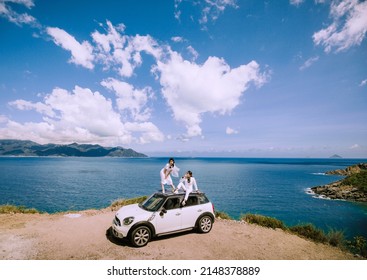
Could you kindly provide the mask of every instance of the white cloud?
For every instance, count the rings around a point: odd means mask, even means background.
[[[0,16],[4,17],[11,22],[12,22],[18,25],[27,24],[33,25],[37,25],[37,20],[32,16],[26,13],[20,14],[16,12],[8,5],[6,4],[11,3],[22,5],[29,9],[31,9],[34,5],[34,1],[32,0],[0,0]]]
[[[125,125],[126,129],[132,132],[138,132],[142,135],[138,138],[138,142],[141,144],[145,144],[153,142],[160,142],[164,140],[164,136],[162,132],[152,123],[150,122],[146,122],[138,123],[127,122]]]
[[[155,71],[162,87],[162,93],[176,120],[184,123],[187,130],[185,137],[192,137],[201,135],[202,131],[200,126],[202,114],[207,113],[229,114],[235,107],[239,105],[241,96],[252,82],[258,86],[260,86],[266,82],[266,75],[259,72],[259,66],[254,60],[246,65],[242,65],[233,69],[222,59],[215,57],[209,57],[204,64],[200,65],[183,59],[181,55],[176,52],[171,52],[170,58],[166,62],[158,61]]]
[[[0,115],[0,123],[4,123],[8,121],[8,118],[4,115]]]
[[[209,57],[202,65],[195,62],[199,54],[191,45],[187,49],[194,61],[185,60],[182,55],[171,50],[169,46],[160,44],[149,35],[143,36],[139,35],[131,36],[123,34],[126,25],[120,24],[115,26],[108,20],[104,33],[95,30],[92,34],[93,46],[87,41],[80,43],[71,35],[59,28],[47,28],[47,33],[53,38],[55,43],[72,53],[71,62],[89,69],[94,69],[94,63],[99,63],[107,69],[115,71],[124,78],[134,76],[135,69],[143,63],[142,53],[149,54],[155,61],[152,70],[162,87],[161,92],[175,119],[186,126],[186,134],[179,137],[185,141],[196,136],[202,136],[201,122],[203,114],[230,114],[239,104],[243,94],[252,83],[259,87],[267,81],[267,73],[260,73],[259,66],[255,61],[232,69],[225,60],[217,57]],[[56,88],[40,102],[32,102],[25,100],[16,100],[9,104],[20,110],[33,110],[41,114],[44,122],[34,123],[19,123],[8,120],[2,133],[17,134],[22,140],[26,134],[39,135],[39,140],[34,135],[32,140],[54,142],[66,142],[70,141],[107,143],[146,143],[164,140],[164,134],[150,121],[152,110],[150,102],[154,99],[154,93],[151,87],[138,88],[124,81],[113,78],[105,78],[100,84],[115,94],[112,101],[106,98],[100,93],[76,86],[73,92]]]
[[[359,149],[360,147],[360,145],[359,144],[355,144],[350,147],[348,148],[351,149]]]
[[[85,41],[80,44],[75,38],[65,31],[59,28],[55,27],[48,27],[46,30],[48,34],[52,37],[55,43],[56,44],[66,50],[70,51],[72,55],[70,62],[75,64],[80,65],[88,69],[94,69],[93,59],[94,61],[93,48],[89,42]]]
[[[176,36],[175,36],[171,38],[172,41],[176,43],[179,43],[187,41],[182,37]]]
[[[316,45],[322,45],[327,53],[334,49],[338,52],[348,49],[351,47],[360,45],[365,38],[367,30],[367,1],[360,2],[357,0],[342,0],[336,1],[337,0],[331,2],[330,15],[334,21],[329,26],[313,34],[313,40]]]
[[[47,116],[53,117],[55,116],[55,112],[53,111],[52,107],[46,104],[39,102],[35,103],[24,100],[15,100],[17,101],[10,102],[9,105],[13,106],[20,110],[36,110],[37,112]]]
[[[319,56],[315,56],[317,57],[313,57],[309,59],[299,68],[301,71],[310,67],[316,62],[319,60]]]
[[[177,20],[180,20],[181,12],[179,9],[180,3],[181,5],[182,0],[175,0],[174,3],[174,15]]]
[[[290,4],[293,5],[298,6],[304,2],[306,0],[290,0]]]
[[[187,49],[191,55],[193,59],[194,62],[199,56],[198,52],[191,46],[190,46],[188,47],[187,48]]]
[[[204,7],[202,11],[202,18],[198,21],[201,23],[206,24],[209,20],[216,21],[220,15],[224,12],[227,7],[230,7],[237,8],[236,0],[205,0],[204,3]]]
[[[226,134],[230,135],[234,134],[238,134],[239,132],[236,130],[229,127],[227,127],[226,130]]]
[[[34,110],[42,115],[42,121],[21,123],[10,120],[4,116],[0,116],[0,123],[3,123],[3,128],[0,128],[0,133],[3,138],[27,139],[42,143],[68,143],[72,142],[87,143],[96,143],[108,145],[112,145],[129,144],[134,142],[142,144],[164,140],[164,136],[156,126],[152,122],[138,120],[132,122],[128,121],[124,123],[121,119],[120,113],[114,110],[111,101],[98,92],[93,92],[89,89],[76,86],[72,92],[60,88],[56,88],[49,94],[44,97],[42,102],[31,102],[24,100],[16,100],[8,104],[20,110]],[[114,80],[106,81],[106,85],[111,86]],[[136,89],[130,88],[129,90],[137,91]],[[144,93],[144,91],[137,93],[138,95]]]
[[[365,86],[367,85],[367,79],[366,79],[362,81],[361,82],[359,86],[362,86],[360,87]]]
[[[200,8],[201,12],[201,17],[197,20],[203,27],[203,29],[206,29],[206,24],[210,21],[214,22],[218,19],[220,15],[224,13],[224,12],[227,7],[238,8],[236,0],[204,0],[202,1],[195,1],[191,4],[195,6]],[[174,6],[175,10],[174,14],[176,19],[180,20],[182,13],[180,9],[180,5],[182,4],[183,0],[175,0]]]
[[[148,100],[153,98],[153,90],[149,87],[145,87],[142,89],[136,89],[131,85],[125,82],[120,81],[112,78],[102,81],[101,85],[114,92],[117,97],[116,101],[118,108],[122,113],[127,112],[129,117],[130,117],[135,121],[145,121],[149,119],[151,114],[151,110],[147,106]]]
[[[141,52],[144,52],[152,56],[157,59],[161,56],[162,51],[157,42],[149,35],[143,36],[139,35],[133,36],[128,36],[121,33],[124,31],[124,24],[122,28],[118,28],[112,25],[111,21],[107,21],[107,34],[103,34],[98,31],[92,32],[92,38],[96,44],[95,51],[97,60],[105,66],[105,69],[116,68],[121,77],[130,77],[133,75],[135,68],[142,64]]]

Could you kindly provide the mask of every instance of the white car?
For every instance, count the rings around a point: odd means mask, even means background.
[[[208,233],[212,228],[214,221],[214,206],[203,193],[197,192],[191,192],[184,207],[181,203],[184,197],[184,193],[165,193],[155,193],[148,198],[143,203],[124,206],[118,210],[112,224],[112,232],[115,237],[120,238],[128,238],[133,246],[140,247],[144,246],[150,241],[152,237],[196,229],[201,233]]]

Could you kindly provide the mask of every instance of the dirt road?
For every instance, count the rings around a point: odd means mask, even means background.
[[[236,221],[216,220],[212,230],[209,234],[200,234],[193,232],[177,234],[152,240],[148,245],[142,248],[133,248],[127,243],[113,238],[109,231],[115,211],[106,210],[91,210],[69,214],[64,213],[56,214],[0,214],[0,259],[5,260],[17,259],[22,260],[63,260],[76,259],[80,260],[91,259],[111,259],[115,260],[134,259],[173,260],[182,259],[187,260],[196,259],[219,260],[225,259],[246,260],[316,260],[354,259],[353,255],[336,248],[321,244],[317,244],[280,230],[275,230]]]

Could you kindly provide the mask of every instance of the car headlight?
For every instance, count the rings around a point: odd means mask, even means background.
[[[134,221],[134,217],[128,217],[124,219],[123,220],[123,224],[125,225],[129,225]]]

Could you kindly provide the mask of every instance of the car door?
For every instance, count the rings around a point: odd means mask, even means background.
[[[200,204],[199,206],[199,201],[197,196],[189,196],[189,197],[186,204],[182,209],[182,219],[181,217],[182,223],[182,228],[189,228],[194,227],[197,219],[203,212],[203,208]]]
[[[161,212],[161,214],[156,216],[156,234],[159,234],[174,231],[181,229],[181,217],[182,211],[180,207],[180,199],[177,197],[171,197],[170,199],[169,197],[163,206],[163,209],[165,209],[166,213]]]

